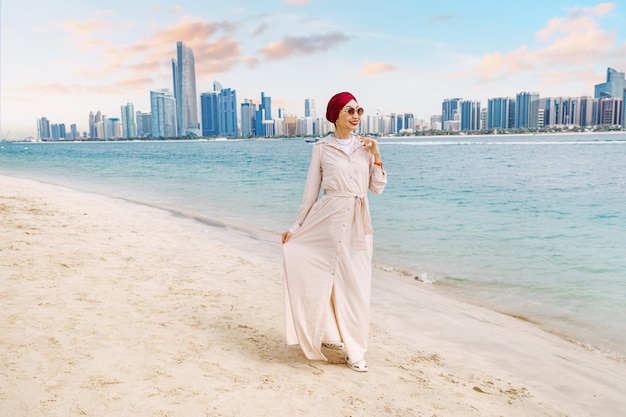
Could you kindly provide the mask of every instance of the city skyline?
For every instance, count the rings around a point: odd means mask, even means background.
[[[171,60],[176,54],[176,42],[183,41],[194,50],[197,79],[197,96],[211,90],[215,79],[236,90],[240,103],[249,98],[256,102],[262,91],[272,97],[272,106],[303,116],[305,98],[316,100],[318,118],[328,98],[337,91],[351,90],[369,113],[414,113],[416,120],[440,113],[442,100],[452,96],[481,102],[483,108],[489,98],[513,96],[522,91],[538,91],[541,96],[594,96],[593,86],[604,81],[607,67],[626,70],[625,11],[616,3],[557,1],[532,8],[532,1],[517,6],[487,1],[475,6],[462,2],[444,5],[401,5],[382,9],[370,0],[344,9],[320,0],[267,1],[263,6],[242,1],[195,4],[185,0],[169,10],[141,0],[133,4],[109,2],[106,10],[93,7],[88,1],[74,1],[62,10],[42,1],[37,14],[31,13],[33,6],[11,1],[2,3],[1,108],[0,138],[36,137],[36,119],[45,116],[54,123],[77,124],[79,132],[87,131],[89,111],[100,111],[110,117],[120,117],[120,106],[133,102],[135,111],[150,112],[150,90],[173,89]]]

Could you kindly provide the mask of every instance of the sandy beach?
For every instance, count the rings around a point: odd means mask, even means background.
[[[326,350],[329,362],[309,362],[297,346],[286,346],[283,339],[282,255],[279,235],[254,233],[212,225],[149,206],[29,180],[0,176],[0,417],[65,416],[417,416],[585,416],[618,417],[626,414],[626,365],[587,350],[525,321],[441,296],[433,288],[410,277],[375,269],[367,374],[356,373],[345,366],[341,352]]]

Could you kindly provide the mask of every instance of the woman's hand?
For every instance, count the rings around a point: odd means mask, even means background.
[[[282,234],[282,242],[283,244],[287,243],[287,241],[291,238],[292,234],[290,231],[287,231]]]
[[[366,148],[374,157],[374,162],[378,163],[382,162],[381,155],[377,141],[375,139],[367,137],[361,137],[360,139],[362,144],[366,147]]]

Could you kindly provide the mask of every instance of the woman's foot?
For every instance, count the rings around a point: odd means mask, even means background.
[[[323,346],[327,348],[336,350],[340,350],[344,348],[344,344],[341,342],[323,342],[322,345]]]
[[[350,362],[350,360],[346,355],[346,362],[348,367],[357,372],[366,372],[368,371],[368,367],[366,362],[365,359],[361,359],[357,361],[353,362]]]

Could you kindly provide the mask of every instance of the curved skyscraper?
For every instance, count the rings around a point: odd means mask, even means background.
[[[195,72],[195,64],[193,51],[180,40],[177,44],[177,59],[172,61],[174,95],[176,102],[176,109],[178,136],[186,136],[191,135],[200,136],[201,134],[198,123],[198,115]]]

